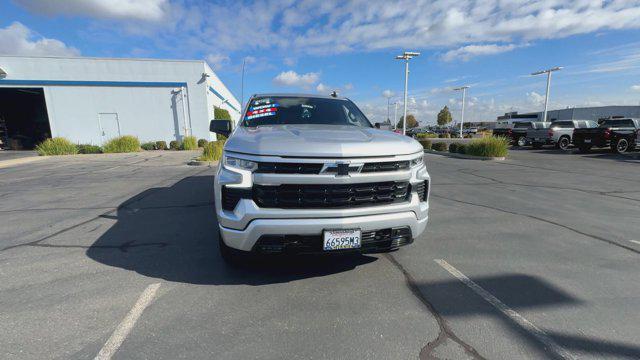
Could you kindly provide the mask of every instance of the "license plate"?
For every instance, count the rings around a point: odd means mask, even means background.
[[[336,230],[324,230],[324,238],[323,247],[324,251],[329,251],[347,249],[356,249],[361,247],[361,229],[340,229]]]
[[[584,139],[584,142],[587,143],[591,143],[592,140],[590,139]]]

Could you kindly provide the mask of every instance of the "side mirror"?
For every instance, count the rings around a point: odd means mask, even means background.
[[[211,120],[210,125],[210,132],[212,132],[228,137],[231,132],[232,129],[230,120]]]
[[[377,122],[374,124],[375,128],[380,129],[381,125],[379,122]]]

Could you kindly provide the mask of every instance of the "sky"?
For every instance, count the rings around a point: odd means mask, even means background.
[[[390,117],[394,118],[394,103],[398,103],[398,119],[403,108],[404,64],[394,58],[404,51],[417,51],[422,54],[410,61],[408,109],[423,125],[434,124],[439,109],[448,106],[457,122],[461,111],[461,94],[452,88],[468,85],[465,121],[489,121],[506,112],[542,111],[547,76],[530,76],[533,71],[559,66],[564,68],[553,74],[549,108],[554,109],[579,106],[640,105],[640,1],[628,0],[593,1],[589,0],[553,0],[531,1],[516,0],[356,1],[338,0],[266,1],[143,0],[1,0],[0,5],[0,54],[181,59],[205,59],[238,99],[241,93],[241,68],[245,62],[244,95],[267,92],[295,92],[327,94],[334,90],[354,101],[373,122],[387,119],[388,101]]]

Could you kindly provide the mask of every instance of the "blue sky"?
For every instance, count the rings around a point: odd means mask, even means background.
[[[328,93],[334,89],[351,98],[376,122],[386,118],[387,104],[385,93],[402,108],[403,65],[393,57],[405,50],[419,50],[423,55],[411,61],[409,108],[423,124],[434,123],[436,113],[447,104],[456,119],[459,115],[460,95],[450,89],[455,86],[470,85],[466,116],[467,120],[490,120],[507,111],[537,111],[541,109],[545,90],[545,77],[530,77],[531,72],[553,66],[564,66],[563,70],[554,74],[550,108],[590,105],[640,104],[640,1],[545,0],[541,1],[462,1],[458,0],[418,1],[342,1],[324,0],[243,2],[239,1],[155,0],[67,0],[58,2],[42,0],[0,1],[0,53],[6,54],[195,59],[206,59],[227,86],[240,97],[240,63],[246,62],[245,95],[257,92],[295,92]]]

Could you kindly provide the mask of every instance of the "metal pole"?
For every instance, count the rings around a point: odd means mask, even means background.
[[[185,92],[184,87],[181,87],[180,90],[181,94],[182,110],[183,115],[184,131],[185,136],[188,136],[188,130],[186,113],[185,102]]]
[[[388,102],[387,107],[387,121],[390,121],[390,97],[387,97]]]
[[[545,122],[547,121],[548,100],[549,98],[550,89],[551,75],[552,71],[548,71],[547,85],[546,90],[545,101],[543,117],[542,121]]]
[[[408,87],[409,65],[409,59],[405,57],[405,77],[404,98],[404,112],[403,119],[403,135],[406,135],[407,117],[407,97]]]
[[[244,95],[243,97],[244,87],[244,82],[245,68],[245,64],[246,58],[244,58],[243,61],[242,66],[241,85],[241,101],[240,108],[242,112],[243,107]]]
[[[397,105],[398,105],[397,101],[395,102],[394,103],[394,118],[393,129],[396,130],[397,126]]]
[[[460,138],[463,138],[463,127],[464,119],[465,101],[466,91],[466,87],[463,87],[462,91],[462,110],[461,114],[460,131]]]

